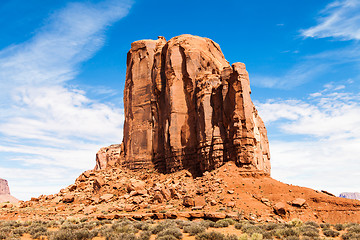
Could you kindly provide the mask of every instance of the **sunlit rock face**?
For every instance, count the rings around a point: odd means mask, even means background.
[[[251,170],[259,170],[270,174],[270,156],[266,129],[250,97],[251,93],[248,74],[243,63],[235,63],[231,65],[226,61],[219,45],[210,39],[189,35],[182,35],[166,41],[162,36],[155,40],[142,40],[132,43],[127,58],[127,70],[124,94],[125,121],[124,126],[124,136],[122,145],[118,147],[120,153],[117,161],[106,162],[106,158],[111,159],[112,154],[103,151],[104,158],[103,163],[97,165],[108,166],[122,165],[132,169],[156,169],[162,172],[173,172],[182,169],[187,169],[199,175],[206,171],[217,168],[228,161],[234,161],[238,167],[242,167]]]

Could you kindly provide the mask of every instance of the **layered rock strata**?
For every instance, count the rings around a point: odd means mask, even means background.
[[[123,165],[131,169],[150,169],[155,168],[163,172],[173,172],[182,169],[187,169],[196,174],[217,168],[228,161],[234,161],[238,166],[260,170],[270,175],[270,156],[266,129],[250,97],[251,93],[248,74],[243,63],[234,63],[231,67],[224,57],[219,45],[209,39],[190,35],[182,35],[167,41],[162,36],[155,40],[141,40],[133,43],[127,57],[127,70],[124,94],[125,116],[124,135],[121,154],[116,164]],[[106,163],[101,165],[108,166],[113,164]]]

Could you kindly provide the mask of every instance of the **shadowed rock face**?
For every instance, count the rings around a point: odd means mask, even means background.
[[[190,35],[182,35],[167,41],[162,36],[157,40],[143,40],[132,43],[127,59],[127,71],[124,94],[125,116],[124,135],[121,154],[116,164],[105,163],[101,165],[124,165],[132,169],[150,169],[155,168],[163,172],[173,172],[182,169],[187,169],[196,174],[217,168],[228,161],[234,161],[238,166],[261,171],[270,174],[270,157],[266,129],[253,104],[250,97],[251,93],[248,74],[243,63],[234,63],[231,67],[224,57],[218,44],[209,39]],[[105,153],[103,163],[113,155]]]

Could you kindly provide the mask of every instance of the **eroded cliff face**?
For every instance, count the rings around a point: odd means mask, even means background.
[[[0,178],[0,195],[6,194],[10,194],[10,192],[7,180],[3,179]]]
[[[196,174],[217,168],[228,161],[233,161],[240,167],[263,171],[270,174],[270,156],[266,129],[250,97],[251,93],[248,74],[243,63],[234,63],[231,67],[224,57],[218,44],[209,39],[190,35],[182,35],[167,41],[162,36],[157,40],[143,40],[132,43],[127,59],[127,71],[124,94],[125,116],[123,145],[118,147],[122,153],[116,162],[99,164],[100,160],[97,160],[98,169],[108,166],[122,165],[134,169],[150,169],[155,168],[162,172],[173,172],[182,169],[187,169]],[[106,150],[104,159],[111,158],[112,154]]]

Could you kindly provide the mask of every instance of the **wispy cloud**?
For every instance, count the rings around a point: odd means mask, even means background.
[[[331,83],[324,86],[324,90],[310,95],[307,99],[287,100],[275,99],[262,103],[257,104],[260,114],[264,120],[269,131],[281,134],[269,134],[272,157],[273,177],[289,183],[297,184],[319,189],[327,189],[337,194],[343,191],[360,191],[353,183],[358,181],[360,165],[358,158],[360,151],[358,147],[360,143],[360,95],[348,91],[345,85],[338,85]]]
[[[328,5],[325,9],[320,12],[320,16],[317,18],[318,23],[317,25],[302,31],[302,35],[306,37],[320,38],[324,38],[329,37],[336,38],[342,40],[360,40],[360,0],[342,0],[340,1],[335,1]]]
[[[353,67],[353,71],[358,71],[360,64],[360,51],[358,41],[349,42],[347,46],[340,48],[335,48],[319,52],[308,53],[306,56],[299,56],[298,61],[289,69],[281,73],[276,73],[272,75],[253,74],[252,81],[253,85],[267,88],[286,89],[291,89],[296,87],[323,77],[332,69],[336,68],[340,69],[343,64],[349,64],[350,67]],[[320,13],[320,15],[317,19],[318,24],[305,30],[300,31],[302,36],[312,38],[325,38],[330,37],[334,40],[360,40],[360,0],[343,0],[339,1],[335,1],[325,7]]]
[[[13,194],[18,197],[27,199],[32,196],[39,195],[44,188],[55,193],[64,182],[56,184],[57,175],[71,182],[80,171],[92,167],[95,151],[102,145],[121,141],[122,135],[123,112],[120,106],[114,106],[110,103],[106,104],[89,98],[84,90],[71,86],[68,82],[76,77],[79,71],[79,65],[90,58],[104,45],[106,28],[115,22],[127,15],[131,5],[130,1],[108,0],[93,4],[86,2],[71,3],[51,16],[43,27],[37,31],[35,36],[22,44],[14,45],[0,51],[0,112],[5,113],[0,116],[0,157],[4,160],[4,164],[0,171],[0,175],[15,183]],[[49,174],[42,180],[43,174],[37,174],[32,183],[36,186],[31,191],[20,193],[21,188],[27,189],[26,185],[30,183],[24,179],[32,172],[53,172],[59,169],[58,174]],[[54,182],[51,187],[46,186],[53,178]],[[14,172],[27,173],[15,175],[9,174]]]

